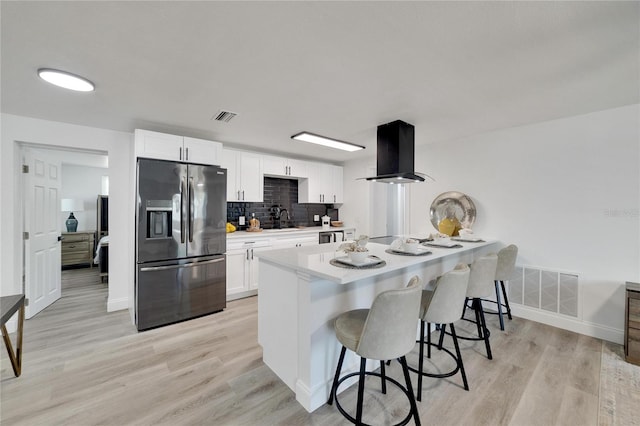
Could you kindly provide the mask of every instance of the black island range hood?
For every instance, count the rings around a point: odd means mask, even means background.
[[[423,182],[426,175],[414,172],[415,148],[414,136],[415,136],[414,126],[401,120],[397,120],[377,127],[377,176],[365,178],[367,181],[397,184],[406,183]]]

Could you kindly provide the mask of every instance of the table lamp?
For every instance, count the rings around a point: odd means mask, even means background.
[[[70,212],[69,216],[65,223],[67,228],[67,232],[77,232],[78,221],[74,216],[73,212],[84,211],[83,204],[83,200],[69,199],[61,199],[61,212]]]

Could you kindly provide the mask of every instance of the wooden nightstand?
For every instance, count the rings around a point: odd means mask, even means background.
[[[95,233],[92,231],[82,232],[62,233],[61,257],[63,267],[68,266],[86,264],[92,267],[93,265],[94,249],[94,239]]]
[[[625,320],[625,332],[624,341],[625,357],[626,361],[635,364],[640,365],[640,284],[637,283],[627,282],[626,287]]]

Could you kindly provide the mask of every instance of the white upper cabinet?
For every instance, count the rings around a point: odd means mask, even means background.
[[[308,163],[308,173],[309,177],[299,183],[299,189],[298,198],[299,203],[321,203],[326,204],[343,203],[343,167],[328,164],[316,163]]]
[[[344,203],[343,176],[343,167],[339,166],[331,165],[331,174],[333,178],[333,183],[332,190],[329,196],[334,198],[333,199],[332,203]]]
[[[227,201],[232,202],[263,202],[263,168],[262,155],[249,152],[223,149],[223,156],[222,166],[227,169]]]
[[[184,137],[184,149],[186,160],[183,161],[202,164],[221,165],[222,161],[222,151],[223,147],[222,143],[188,137]]]
[[[268,176],[291,178],[304,178],[308,177],[308,173],[307,162],[299,160],[289,159],[288,158],[265,155],[264,154],[263,159],[264,174]]]
[[[135,151],[136,157],[140,157],[212,165],[220,165],[222,160],[222,144],[218,142],[167,134],[145,130],[135,129]]]

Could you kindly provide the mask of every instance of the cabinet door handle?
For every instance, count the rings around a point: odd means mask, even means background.
[[[336,202],[336,195],[335,194],[333,195],[334,203]]]
[[[246,191],[242,190],[242,199],[244,202],[245,198],[245,192]]]
[[[251,260],[255,259],[254,258],[254,251],[255,250],[251,249]]]
[[[249,249],[247,249],[246,254],[246,259],[248,262],[249,258]]]
[[[189,158],[189,150],[188,148],[189,147],[185,148],[185,160],[187,160],[188,162]]]
[[[241,200],[240,196],[240,192],[238,189],[237,194],[237,200],[241,201],[239,200]]]
[[[179,147],[179,160],[182,160],[182,147]]]

